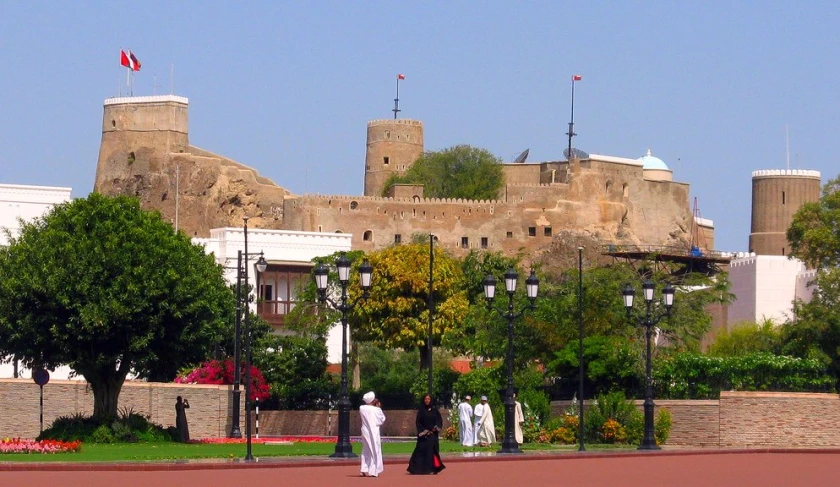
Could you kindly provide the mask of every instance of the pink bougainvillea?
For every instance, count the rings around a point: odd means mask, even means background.
[[[82,442],[78,441],[67,442],[55,440],[46,440],[38,441],[30,439],[12,438],[5,438],[0,441],[0,454],[11,454],[52,453],[60,453],[77,452],[81,451]]]
[[[234,383],[234,361],[229,358],[223,361],[217,360],[211,360],[203,363],[198,367],[183,375],[179,375],[175,380],[176,383],[193,384],[206,384],[229,385]],[[257,400],[263,401],[270,396],[269,387],[260,370],[252,365],[250,369],[251,379],[251,396]],[[245,366],[243,363],[241,373],[241,380],[244,385],[245,371]]]

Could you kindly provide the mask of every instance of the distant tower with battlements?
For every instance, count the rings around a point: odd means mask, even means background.
[[[790,255],[790,246],[786,234],[794,215],[804,203],[819,202],[821,190],[820,172],[812,170],[759,170],[752,173],[752,207],[751,230],[749,241],[749,250],[759,255]]]
[[[152,96],[111,98],[105,99],[102,130],[102,137],[94,187],[95,192],[111,193],[112,176],[116,173],[132,173],[131,167],[139,160],[159,162],[168,160],[170,154],[185,152],[189,146],[188,135],[188,98],[164,94],[164,96]]]
[[[404,174],[423,153],[424,149],[423,128],[422,122],[416,120],[401,119],[379,120],[370,121],[367,126],[367,149],[365,163],[364,196],[381,196],[386,182],[393,174]]]

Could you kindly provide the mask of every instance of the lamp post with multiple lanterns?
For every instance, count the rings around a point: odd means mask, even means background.
[[[517,285],[518,273],[511,267],[504,275],[506,291],[508,295],[508,305],[506,310],[493,307],[493,302],[495,295],[496,280],[490,273],[486,276],[483,282],[485,296],[488,310],[493,309],[507,320],[508,341],[507,356],[507,386],[505,404],[505,435],[499,453],[522,453],[516,440],[514,432],[515,424],[515,406],[513,376],[514,349],[513,344],[513,321],[524,313],[525,308],[515,312],[513,298]],[[529,301],[527,308],[533,310],[539,287],[539,280],[532,269],[530,276],[526,280],[526,290]]]
[[[358,456],[352,452],[349,430],[350,403],[348,393],[347,366],[347,313],[353,309],[360,300],[368,299],[373,269],[366,259],[359,267],[360,285],[363,292],[355,301],[350,302],[347,291],[350,279],[350,269],[351,263],[343,252],[336,261],[341,293],[339,300],[335,301],[327,296],[329,269],[321,263],[317,264],[314,273],[320,303],[328,303],[341,313],[342,335],[341,379],[340,394],[338,405],[338,437],[334,453],[330,456],[336,458],[352,458]]]
[[[664,313],[651,311],[654,300],[655,284],[648,279],[642,285],[645,308],[643,312],[634,315],[633,310],[635,291],[631,284],[626,284],[622,292],[628,319],[633,319],[645,327],[646,347],[646,376],[644,410],[644,435],[639,450],[658,450],[654,433],[654,410],[652,373],[651,362],[651,341],[654,326],[664,317],[670,317],[675,295],[675,290],[670,284],[665,287],[662,292],[665,309]]]

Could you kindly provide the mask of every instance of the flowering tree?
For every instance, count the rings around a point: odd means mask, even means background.
[[[176,377],[175,382],[187,384],[207,384],[228,385],[234,383],[234,361],[229,358],[223,361],[215,360],[206,361],[199,366],[187,372]],[[250,370],[251,378],[251,388],[250,393],[252,398],[259,401],[263,401],[270,396],[269,387],[260,370],[252,365]],[[243,364],[240,376],[244,378],[245,372]]]

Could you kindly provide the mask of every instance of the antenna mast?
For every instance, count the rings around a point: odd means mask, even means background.
[[[789,128],[787,124],[786,124],[785,128],[786,136],[786,166],[789,171],[790,168],[790,154],[789,133]]]
[[[571,115],[569,125],[569,129],[566,135],[568,135],[568,160],[571,160],[572,154],[572,137],[578,134],[573,131],[574,121],[574,96],[575,82],[582,79],[582,75],[573,75],[571,82]]]

